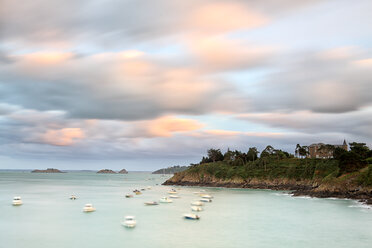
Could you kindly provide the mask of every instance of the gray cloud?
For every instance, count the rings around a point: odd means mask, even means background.
[[[76,58],[72,55],[61,54],[51,55],[63,61],[59,62],[42,61],[50,55],[38,54],[32,54],[24,56],[17,57],[17,62],[1,67],[0,65],[0,87],[4,90],[0,91],[0,96],[3,101],[13,104],[25,106],[32,109],[45,110],[65,110],[72,118],[121,119],[133,120],[138,119],[147,119],[170,113],[185,114],[200,114],[212,111],[229,111],[233,109],[238,109],[240,100],[233,86],[227,83],[212,81],[203,77],[203,75],[190,69],[163,64],[159,62],[144,58],[132,59],[123,59],[121,54],[99,54],[94,56],[80,57]]]
[[[189,18],[191,13],[201,5],[200,1],[195,0],[183,1],[164,0],[150,1],[138,1],[134,0],[118,1],[111,0],[103,1],[96,0],[82,1],[60,1],[36,0],[29,3],[15,0],[2,0],[0,9],[1,39],[10,41],[46,44],[51,43],[62,45],[66,42],[81,40],[98,42],[102,45],[118,46],[124,42],[154,40],[152,39],[175,34],[188,30],[184,20]],[[221,1],[207,0],[202,4],[226,2],[242,4],[268,15],[276,15],[319,2],[319,0],[295,1],[296,0],[275,1],[274,0],[262,2],[253,0],[247,1]]]
[[[363,58],[359,52],[350,51],[346,51],[342,50],[328,51],[312,54],[308,53],[292,57],[288,63],[283,63],[277,67],[277,72],[268,75],[267,79],[263,82],[257,85],[258,90],[255,90],[255,95],[252,95],[253,111],[270,111],[274,110],[279,111],[309,110],[324,113],[338,113],[354,111],[372,104],[372,84],[371,63],[363,62]]]
[[[286,113],[268,113],[246,114],[240,115],[238,118],[249,121],[267,125],[273,128],[310,135],[322,139],[326,136],[331,134],[338,135],[339,139],[346,138],[353,140],[363,141],[372,144],[372,106],[358,111],[343,113],[316,113],[307,111]],[[326,142],[328,141],[324,140],[322,141]]]

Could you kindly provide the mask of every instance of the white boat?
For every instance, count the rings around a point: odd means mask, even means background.
[[[174,199],[180,198],[180,196],[176,195],[170,195],[169,198],[176,198]]]
[[[190,214],[192,213],[188,214],[184,214],[184,218],[186,219],[199,220],[200,218],[198,215],[194,214]]]
[[[126,194],[125,197],[128,198],[132,198],[134,196],[131,194]]]
[[[191,205],[194,206],[204,206],[204,203],[200,201],[194,201],[196,202],[192,202]]]
[[[15,206],[19,206],[23,204],[22,200],[20,196],[17,196],[13,198],[12,204]]]
[[[134,228],[136,225],[136,221],[134,216],[126,216],[124,221],[122,223],[123,226],[130,228]]]
[[[162,197],[159,202],[162,203],[172,203],[173,201],[167,197]]]
[[[198,201],[205,202],[212,202],[212,200],[210,199],[203,198]]]
[[[83,209],[84,212],[94,212],[96,209],[91,205],[93,204],[85,204],[84,208]]]
[[[159,203],[155,201],[152,201],[148,202],[143,203],[148,206],[155,205],[159,205]]]
[[[147,187],[148,191],[149,190],[153,188],[150,186]]]
[[[203,211],[203,208],[198,206],[191,206],[191,210],[196,212]]]
[[[175,190],[172,190],[167,193],[169,194],[177,194],[179,193]]]
[[[209,199],[213,199],[213,196],[206,194],[202,194],[200,195],[202,198]]]
[[[72,200],[76,200],[78,198],[74,195],[71,195],[70,198]]]

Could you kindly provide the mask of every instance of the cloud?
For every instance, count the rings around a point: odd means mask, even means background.
[[[198,63],[198,67],[208,71],[215,71],[219,72],[229,70],[239,70],[257,67],[266,63],[274,53],[274,49],[267,47],[255,45],[246,42],[228,39],[217,36],[193,36],[189,38],[188,46],[191,52],[194,56],[196,63]]]
[[[370,92],[372,92],[372,75],[368,66],[363,66],[368,62],[362,62],[360,52],[351,50],[346,53],[344,49],[339,50],[330,50],[311,54],[307,53],[293,57],[277,66],[276,72],[272,73],[261,83],[257,85],[257,89],[252,97],[253,111],[285,111],[308,110],[315,112],[326,113],[340,113],[354,111],[372,105],[372,100]]]
[[[84,134],[82,130],[79,128],[61,128],[63,129],[53,130],[48,130],[40,137],[42,142],[46,144],[54,145],[59,146],[68,146],[72,145],[78,141],[79,140],[84,138]]]
[[[187,19],[189,23],[190,29],[195,30],[198,32],[205,34],[211,33],[214,34],[223,32],[222,33],[244,29],[248,29],[260,26],[265,24],[268,22],[267,17],[249,9],[241,3],[231,2],[212,2],[202,5],[194,10],[191,14]]]
[[[319,137],[328,133],[344,134],[342,135],[355,138],[353,139],[364,140],[372,144],[372,106],[358,111],[343,113],[319,113],[308,111],[298,111],[286,113],[271,112],[269,113],[251,113],[238,115],[238,118],[249,121],[267,125],[274,128],[284,129],[293,132],[299,132]]]
[[[52,2],[47,0],[36,0],[26,4],[22,2],[11,0],[2,0],[0,12],[0,23],[2,23],[2,34],[1,39],[14,46],[22,46],[26,44],[43,48],[70,48],[79,43],[85,43],[93,46],[114,47],[119,48],[132,43],[144,42],[167,38],[185,32],[209,32],[218,33],[253,28],[266,23],[272,16],[279,17],[284,13],[296,10],[305,6],[311,6],[321,1],[317,0],[296,1],[294,0],[274,1],[236,0],[227,1],[207,0],[202,3],[197,0],[182,1],[176,0],[158,0],[154,2],[145,2],[133,0],[119,1],[112,0],[100,1],[95,0],[87,1],[68,1],[56,0]]]
[[[0,86],[4,89],[0,94],[4,102],[25,106],[32,109],[43,110],[64,110],[73,118],[97,119],[114,119],[133,120],[154,118],[158,116],[169,114],[200,114],[212,111],[229,111],[239,109],[239,97],[234,88],[231,84],[209,79],[199,72],[193,69],[180,66],[175,66],[145,55],[141,52],[131,50],[114,53],[103,53],[80,57],[75,54],[67,53],[36,53],[12,56],[15,62],[0,68]],[[224,105],[219,104],[224,101]]]

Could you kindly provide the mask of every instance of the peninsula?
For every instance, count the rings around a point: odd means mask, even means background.
[[[163,184],[168,185],[201,186],[283,190],[291,190],[294,196],[304,195],[323,198],[331,197],[357,199],[372,205],[372,151],[363,143],[350,143],[350,151],[337,147],[326,146],[322,147],[324,154],[328,154],[332,150],[332,155],[327,158],[311,158],[306,147],[302,151],[297,157],[281,150],[275,149],[271,146],[267,146],[259,158],[257,148],[250,148],[247,153],[229,150],[223,154],[217,149],[208,149],[208,156],[203,158],[199,164],[193,166],[182,172],[177,173]]]
[[[30,172],[33,173],[66,173],[64,172],[63,172],[57,169],[53,168],[48,168],[45,170],[40,170],[36,169]]]
[[[174,166],[166,168],[164,168],[157,170],[151,173],[154,174],[172,174],[176,173],[181,172],[189,168],[189,166],[181,166],[177,165],[179,166]]]

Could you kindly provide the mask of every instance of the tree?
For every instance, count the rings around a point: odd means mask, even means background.
[[[269,157],[273,154],[274,148],[270,145],[269,145],[261,152],[261,156],[260,156],[261,158],[265,157]]]
[[[210,149],[207,151],[208,157],[212,162],[223,161],[224,159],[224,157],[220,150],[221,149]]]
[[[259,152],[258,151],[256,147],[250,147],[247,153],[247,157],[248,161],[255,161],[258,157]]]
[[[228,149],[225,153],[224,155],[224,159],[222,160],[227,161],[234,161],[235,157],[234,151],[233,153],[228,147]]]
[[[213,162],[207,157],[204,157],[204,155],[200,163],[201,164]]]
[[[354,152],[359,155],[362,159],[364,159],[368,158],[370,151],[370,150],[366,145],[366,143],[362,143],[352,142],[353,143],[349,143],[350,149],[350,151]]]
[[[301,147],[299,143],[298,145],[297,143],[295,151],[295,155],[298,159],[300,156],[299,151]]]
[[[347,153],[349,152],[343,149],[344,148],[336,147],[333,151],[333,158],[339,160],[340,160],[341,156],[345,153]]]
[[[361,156],[353,151],[348,151],[350,152],[346,152],[340,155],[339,160],[339,162],[340,174],[352,172],[356,171],[367,166],[367,162],[361,158]]]
[[[306,158],[309,153],[308,151],[308,147],[306,146],[300,146],[299,150],[298,151],[298,152],[300,156],[300,157],[305,158]]]

